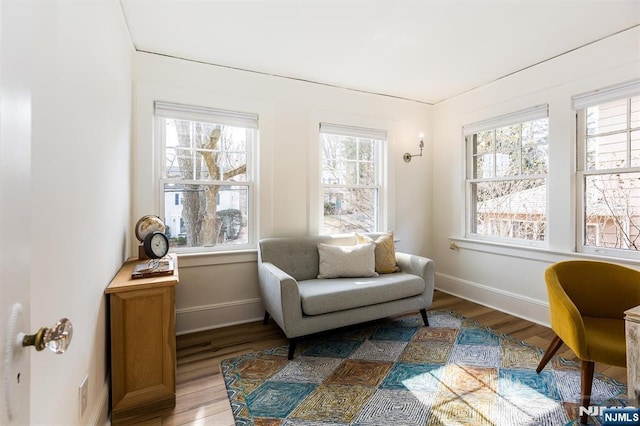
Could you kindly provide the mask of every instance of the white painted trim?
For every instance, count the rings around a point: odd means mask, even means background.
[[[507,244],[497,242],[464,238],[449,237],[449,240],[455,244],[455,249],[464,249],[497,255],[501,255],[509,257],[541,262],[549,264],[561,261],[573,259],[579,259],[596,260],[608,262],[612,262],[624,264],[629,267],[638,269],[640,265],[640,261],[624,258],[577,252],[564,251],[538,247]]]
[[[308,164],[307,183],[309,194],[307,206],[308,228],[308,235],[317,235],[321,229],[321,218],[323,214],[323,205],[320,192],[321,186],[320,180],[321,174],[320,161],[321,157],[320,136],[320,123],[329,123],[340,126],[365,128],[382,130],[386,131],[386,140],[381,149],[382,156],[380,166],[382,170],[381,179],[382,192],[379,199],[380,207],[378,225],[381,231],[395,229],[395,190],[396,184],[394,163],[389,157],[394,152],[397,129],[396,121],[390,118],[367,116],[340,112],[321,110],[311,110],[308,115]]]
[[[192,254],[182,253],[178,253],[178,261],[179,269],[202,266],[243,263],[257,262],[258,257],[256,249],[248,249],[250,250],[227,251],[203,253],[190,253]]]
[[[623,83],[595,90],[584,94],[576,95],[572,97],[572,106],[574,110],[585,109],[592,106],[615,100],[637,96],[640,92],[640,79],[635,79]]]
[[[209,326],[206,326],[199,328],[192,329],[184,331],[176,332],[176,336],[184,335],[198,332],[210,330],[227,327],[254,322],[263,321],[263,316],[259,317],[253,318],[231,322]]]
[[[549,306],[548,302],[535,299],[510,292],[494,288],[481,284],[465,280],[442,273],[436,273],[436,289],[483,305],[530,321],[550,328],[549,315]]]
[[[176,335],[180,335],[207,330],[262,320],[263,319],[264,309],[261,298],[252,298],[227,302],[176,309]]]
[[[263,300],[260,298],[254,298],[250,299],[247,299],[228,302],[190,307],[175,310],[177,315],[188,313],[204,311],[215,309],[219,309],[244,305],[255,303],[259,303]]]
[[[273,170],[273,146],[275,138],[275,108],[273,104],[256,99],[225,95],[209,88],[194,90],[186,89],[170,85],[145,82],[134,72],[134,88],[133,121],[135,141],[132,147],[132,200],[131,230],[138,217],[152,213],[158,214],[161,209],[158,199],[158,180],[161,164],[158,149],[153,140],[155,128],[153,124],[154,110],[154,101],[161,100],[190,105],[195,105],[237,111],[250,111],[259,115],[259,128],[255,162],[255,170],[256,200],[252,200],[255,210],[254,219],[253,239],[250,243],[256,246],[259,239],[272,234],[273,220],[273,190],[272,186]],[[137,253],[138,241],[131,232],[130,241],[132,252]],[[212,251],[212,256],[219,253]],[[133,64],[136,69],[139,64]]]
[[[88,425],[97,426],[107,425],[111,423],[108,417],[109,413],[108,405],[109,401],[109,394],[110,384],[108,379],[103,385],[97,400],[98,402],[88,419]]]
[[[471,135],[486,130],[495,129],[509,125],[528,122],[548,117],[549,105],[545,103],[546,104],[539,105],[522,110],[508,113],[500,116],[494,117],[477,122],[469,124],[463,126],[463,132],[465,136]]]

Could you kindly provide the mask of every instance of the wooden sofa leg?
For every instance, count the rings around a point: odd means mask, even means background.
[[[292,338],[288,340],[290,341],[289,342],[288,359],[291,360],[293,359],[297,341],[296,338]]]
[[[424,325],[427,326],[429,326],[429,324],[427,316],[426,309],[420,309],[420,313],[422,317]]]
[[[268,312],[266,311],[265,311],[263,323],[263,325],[267,325],[269,321],[270,316]]]

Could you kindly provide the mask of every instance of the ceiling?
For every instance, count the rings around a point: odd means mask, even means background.
[[[132,40],[137,50],[227,67],[434,104],[581,47],[640,25],[640,0],[120,0]]]

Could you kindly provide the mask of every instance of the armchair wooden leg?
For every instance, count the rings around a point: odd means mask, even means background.
[[[555,354],[563,344],[562,340],[556,335],[550,344],[548,348],[540,362],[536,370],[537,373],[540,373]]]
[[[581,406],[588,408],[590,404],[590,399],[592,387],[594,371],[594,362],[590,361],[586,361],[582,360],[581,379]],[[588,414],[584,413],[580,418],[581,423],[586,425],[588,421]]]
[[[427,316],[426,309],[420,309],[420,313],[421,315],[425,326],[429,326],[429,324]]]
[[[265,311],[263,323],[263,325],[267,325],[269,321],[270,316],[268,312],[266,311]]]

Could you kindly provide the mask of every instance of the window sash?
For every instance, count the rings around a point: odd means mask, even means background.
[[[336,189],[343,189],[348,192],[352,190],[374,190],[376,195],[373,201],[374,217],[374,229],[370,230],[374,232],[379,230],[382,222],[382,210],[384,203],[383,167],[384,161],[382,157],[387,136],[386,130],[381,130],[320,122],[319,127],[320,175],[319,183],[321,202],[320,219],[319,224],[321,233],[325,226],[326,218],[324,200],[327,190]],[[323,146],[324,142],[323,135],[330,135],[340,137],[352,137],[358,139],[373,140],[374,161],[359,159],[361,158],[349,159],[340,157],[327,159],[324,155]],[[346,163],[367,164],[373,164],[373,174],[374,184],[360,184],[360,175],[356,175],[356,183],[327,183],[323,182],[324,163],[328,160],[339,160]]]
[[[161,179],[158,191],[158,197],[162,205],[160,209],[165,216],[168,212],[165,209],[166,186],[174,184],[189,186],[226,188],[218,194],[220,195],[229,190],[236,192],[234,188],[241,189],[240,195],[244,190],[246,206],[246,214],[249,219],[247,226],[247,238],[246,242],[239,240],[232,239],[228,242],[217,243],[211,244],[206,242],[202,245],[194,246],[182,246],[176,243],[175,238],[179,236],[174,234],[172,229],[171,246],[171,250],[180,253],[192,253],[216,251],[242,250],[254,247],[254,225],[251,220],[254,216],[254,201],[253,184],[242,182],[239,185],[234,182],[217,182],[217,183],[198,181],[182,181],[176,182],[164,179]],[[173,229],[173,223],[168,222],[174,218],[165,217],[165,223]],[[183,202],[179,202],[180,209],[184,208]],[[216,215],[222,211],[227,209],[216,210]],[[184,192],[177,190],[180,188],[176,188],[176,192]]]
[[[546,246],[548,239],[547,231],[548,217],[548,192],[546,188],[548,184],[548,173],[531,173],[524,169],[522,156],[529,148],[546,147],[546,160],[548,169],[548,126],[545,142],[538,142],[527,144],[522,143],[522,134],[517,145],[504,150],[498,149],[497,142],[494,137],[491,149],[484,152],[475,152],[476,142],[472,136],[479,133],[490,131],[495,133],[497,129],[544,119],[548,119],[548,106],[546,104],[464,126],[463,132],[466,149],[466,189],[467,211],[466,228],[467,236],[476,239],[500,242],[510,244],[526,244],[532,246]],[[478,193],[482,184],[516,183],[527,181],[542,181],[545,188],[544,211],[533,214],[543,221],[525,217],[530,213],[495,212],[496,217],[491,218],[491,212],[486,212],[485,232],[479,232],[478,228],[480,217]],[[496,176],[497,171],[496,154],[508,154],[514,152],[518,152],[519,163],[517,174]],[[484,155],[490,155],[493,160],[491,176],[483,177],[478,177],[476,160]],[[539,239],[513,236],[518,224],[531,231],[527,235],[538,235]],[[508,235],[495,234],[492,230],[499,222],[501,227],[508,231]],[[506,193],[504,197],[516,197],[516,193]]]
[[[625,128],[621,128],[617,130],[609,131],[592,135],[587,135],[587,109],[598,105],[591,105],[576,112],[577,131],[576,136],[578,161],[577,162],[577,171],[586,174],[604,174],[617,171],[621,172],[636,169],[640,166],[632,166],[633,139],[632,134],[640,132],[640,128],[631,126],[631,97],[626,98],[610,100],[606,102],[621,101],[626,100],[626,123]],[[618,135],[623,136],[625,140],[624,144],[626,149],[625,162],[625,166],[602,168],[589,168],[587,162],[588,162],[587,147],[589,141],[611,137]]]
[[[495,182],[504,182],[524,180],[545,179],[549,176],[546,174],[532,174],[530,175],[522,175],[503,177],[481,178],[477,178],[467,179],[468,183]]]
[[[158,175],[165,181],[182,182],[192,181],[200,183],[228,184],[231,183],[236,184],[250,182],[255,180],[254,171],[254,162],[255,148],[258,136],[257,130],[249,129],[246,140],[246,150],[243,151],[211,150],[189,147],[174,147],[175,151],[188,151],[189,153],[206,152],[216,152],[226,154],[242,154],[246,155],[246,169],[245,173],[246,181],[199,179],[170,178],[166,176],[166,155],[168,147],[166,145],[166,131],[165,120],[179,119],[175,117],[156,117],[156,133],[161,140],[160,147],[160,154]],[[197,120],[185,118],[179,118],[180,120],[189,121],[197,121]],[[211,123],[215,125],[221,123]],[[196,166],[194,161],[194,168]]]
[[[580,252],[624,258],[636,258],[639,251],[629,247],[607,247],[602,240],[600,233],[606,233],[606,225],[603,229],[599,223],[588,222],[588,210],[595,211],[605,207],[596,205],[586,206],[589,199],[587,180],[599,177],[614,176],[618,179],[640,173],[640,166],[631,166],[631,133],[638,130],[631,128],[630,117],[631,113],[629,99],[640,94],[640,80],[615,86],[586,94],[574,97],[574,108],[579,107],[576,113],[577,130],[576,134],[577,152],[577,166],[576,174],[577,192],[576,251]],[[588,169],[587,144],[590,138],[622,134],[626,139],[626,165],[619,167],[598,168]],[[592,136],[587,134],[587,108],[615,101],[622,101],[626,99],[627,112],[626,128]],[[619,231],[629,234],[629,229],[619,229],[620,222],[609,228],[609,235],[618,235]],[[621,218],[611,212],[605,212],[602,217],[609,217],[614,221]],[[588,230],[600,231],[588,238]],[[624,237],[618,240],[623,246],[627,245]],[[629,222],[625,226],[629,228]]]
[[[194,253],[243,250],[255,247],[256,239],[257,220],[255,172],[254,166],[256,145],[258,138],[258,114],[253,114],[200,107],[165,103],[156,101],[154,105],[155,111],[156,144],[159,148],[159,160],[156,167],[157,197],[157,210],[165,215],[165,185],[170,184],[246,188],[246,212],[248,220],[246,227],[247,237],[247,243],[221,243],[211,246],[175,247],[171,250],[180,253]],[[246,149],[240,152],[246,155],[246,180],[194,179],[170,178],[165,177],[165,165],[167,149],[166,142],[166,120],[180,120],[243,128],[247,129]],[[190,152],[205,151],[212,151],[192,147],[184,148]],[[233,151],[218,150],[216,151],[226,154]]]

